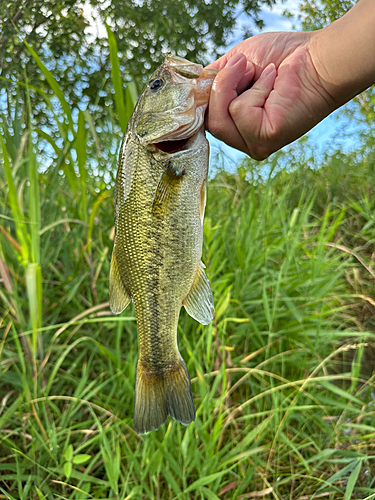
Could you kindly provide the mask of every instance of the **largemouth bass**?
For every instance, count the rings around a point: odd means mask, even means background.
[[[110,271],[110,307],[113,313],[121,313],[133,299],[139,338],[139,355],[135,388],[134,427],[139,434],[158,429],[166,420],[169,415],[186,426],[196,418],[187,367],[179,352],[177,344],[177,327],[181,306],[196,320],[205,325],[212,320],[214,307],[211,289],[201,259],[209,148],[203,125],[205,113],[213,80],[217,72],[170,54],[151,77],[139,99],[127,127],[120,151],[115,189],[115,238]]]

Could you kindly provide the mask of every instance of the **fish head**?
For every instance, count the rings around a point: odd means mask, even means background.
[[[174,55],[168,55],[163,63],[152,75],[140,97],[133,115],[133,131],[142,145],[168,152],[174,152],[184,145],[189,139],[196,135],[203,126],[205,111],[208,105],[210,90],[217,71],[203,68],[203,66]]]

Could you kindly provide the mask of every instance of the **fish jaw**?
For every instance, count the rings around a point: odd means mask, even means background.
[[[174,140],[168,141],[170,140],[161,141],[152,145],[157,150],[154,153],[155,158],[159,159],[159,155],[161,155],[160,160],[163,160],[163,155],[167,154],[171,159],[177,156],[181,155],[185,155],[194,151],[198,150],[207,140],[205,136],[204,125],[202,125],[193,136],[186,139]]]

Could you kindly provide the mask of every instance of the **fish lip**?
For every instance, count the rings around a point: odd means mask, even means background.
[[[192,62],[178,56],[171,54],[166,56],[164,61],[162,65],[163,69],[164,69],[170,73],[173,82],[181,82],[181,77],[191,79],[204,79],[208,78],[213,79],[217,74],[219,70],[205,68],[200,64]]]
[[[172,54],[168,54],[165,58],[164,62],[162,66],[165,70],[169,72],[173,81],[179,81],[180,77],[192,79],[196,79],[199,78],[203,70],[203,66],[199,64],[192,62],[178,56]]]

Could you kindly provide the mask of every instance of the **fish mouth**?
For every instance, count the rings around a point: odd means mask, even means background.
[[[190,138],[185,138],[187,139],[173,140],[168,140],[159,142],[154,144],[155,147],[165,153],[172,154],[180,152],[186,149],[187,143],[189,142]]]
[[[157,149],[163,153],[170,155],[177,155],[189,151],[197,150],[202,144],[205,140],[205,131],[203,123],[194,134],[187,138],[182,139],[161,141],[153,144]]]

